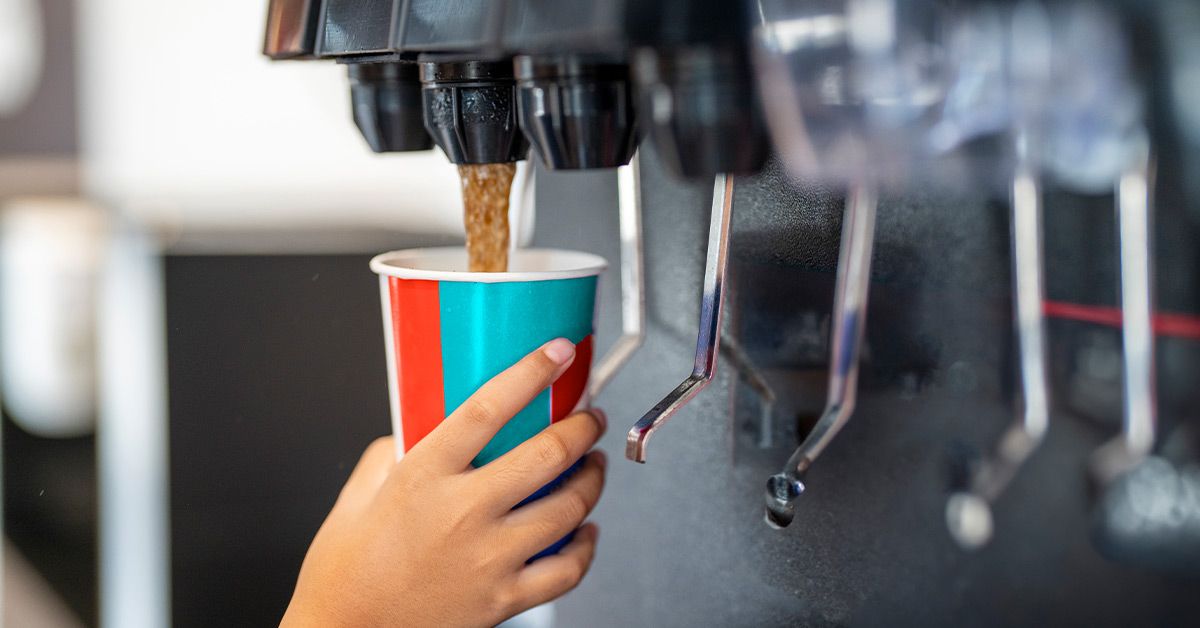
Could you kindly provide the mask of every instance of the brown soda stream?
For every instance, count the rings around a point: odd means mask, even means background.
[[[508,214],[510,189],[515,173],[515,163],[491,163],[493,164],[462,165],[458,166],[462,184],[462,190],[469,272],[505,272],[508,266],[509,232]]]

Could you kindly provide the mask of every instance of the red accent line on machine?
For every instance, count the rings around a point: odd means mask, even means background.
[[[1098,306],[1047,300],[1044,304],[1044,314],[1049,317],[1085,322],[1114,327],[1122,327],[1122,312],[1118,307]],[[1155,313],[1153,320],[1153,329],[1157,336],[1169,336],[1200,340],[1200,316],[1174,313],[1161,313]]]

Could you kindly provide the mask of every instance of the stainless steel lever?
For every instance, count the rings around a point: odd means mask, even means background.
[[[877,199],[874,189],[859,184],[850,190],[844,212],[842,235],[834,300],[828,396],[823,414],[810,433],[789,459],[783,471],[767,480],[765,522],[778,529],[788,526],[794,518],[794,502],[805,489],[803,478],[809,468],[849,419],[855,408],[859,357],[866,320]]]
[[[604,357],[597,362],[590,379],[589,394],[591,398],[596,397],[643,343],[645,336],[645,317],[644,272],[643,257],[639,154],[635,153],[629,165],[618,168],[619,228],[621,248],[621,279],[622,333]]]
[[[1092,454],[1091,469],[1094,477],[1104,485],[1139,464],[1152,450],[1156,434],[1155,353],[1153,323],[1153,269],[1151,177],[1150,161],[1145,159],[1122,175],[1117,186],[1117,216],[1120,244],[1120,267],[1123,349],[1124,401],[1122,433],[1099,448]]]
[[[1022,407],[1018,417],[1006,431],[995,450],[974,472],[965,491],[955,492],[947,502],[946,517],[948,528],[959,545],[967,549],[980,548],[990,540],[993,528],[992,505],[1043,439],[1049,423],[1049,392],[1043,307],[1044,281],[1042,243],[1043,205],[1038,181],[1029,170],[1021,170],[1014,178],[1011,193],[1011,227],[1014,298],[1013,306],[1018,348]]]
[[[700,319],[693,370],[690,376],[636,422],[627,434],[626,458],[644,464],[646,457],[646,445],[652,434],[707,385],[713,376],[719,351],[721,326],[734,188],[734,176],[720,173],[715,179],[709,231],[709,238]]]

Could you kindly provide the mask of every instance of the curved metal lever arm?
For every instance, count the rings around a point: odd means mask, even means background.
[[[1155,340],[1152,326],[1153,306],[1153,272],[1151,167],[1148,158],[1122,175],[1117,187],[1117,214],[1120,244],[1120,265],[1124,382],[1124,413],[1122,434],[1106,443],[1093,453],[1091,463],[1093,475],[1102,483],[1109,482],[1138,464],[1150,453],[1155,441],[1157,418],[1155,383]]]
[[[1014,316],[1019,356],[1022,409],[1018,418],[1006,431],[996,449],[975,471],[966,490],[953,494],[947,502],[946,515],[948,528],[960,546],[969,549],[981,547],[990,540],[992,531],[991,506],[1008,485],[1021,466],[1041,443],[1048,427],[1050,396],[1047,373],[1045,330],[1043,313],[1044,279],[1042,244],[1043,206],[1038,181],[1028,170],[1021,170],[1013,180],[1011,204],[1011,227],[1014,294]]]
[[[645,336],[645,309],[643,256],[639,154],[635,154],[629,165],[618,168],[619,227],[621,247],[621,268],[622,334],[603,358],[598,361],[592,371],[588,394],[593,398],[598,395],[643,343]]]
[[[790,524],[794,516],[794,502],[804,490],[803,475],[851,417],[855,406],[859,357],[866,320],[877,199],[873,189],[860,185],[850,190],[845,209],[834,301],[828,400],[822,416],[809,434],[789,459],[783,471],[769,479],[766,494],[766,522],[773,527],[782,528]]]
[[[734,176],[720,173],[715,178],[704,285],[694,367],[691,375],[661,401],[640,418],[627,434],[626,458],[644,464],[646,457],[646,445],[652,434],[707,385],[713,377],[720,343],[720,330],[723,306],[734,186]]]

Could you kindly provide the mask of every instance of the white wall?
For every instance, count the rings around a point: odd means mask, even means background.
[[[439,152],[380,156],[371,154],[352,123],[344,68],[325,62],[270,62],[260,55],[267,0],[84,0],[79,3],[82,167],[85,194],[154,224],[181,229],[379,227],[437,233],[462,233],[457,174]]]

